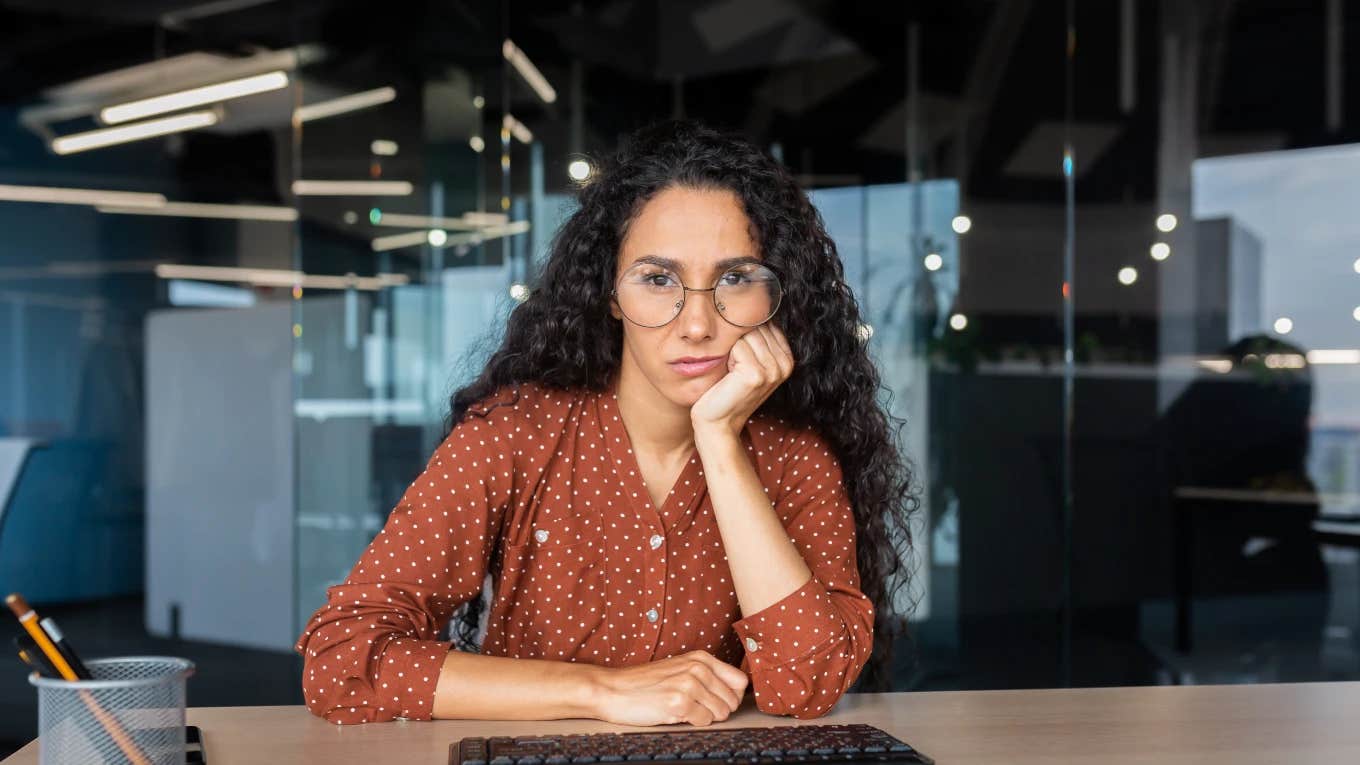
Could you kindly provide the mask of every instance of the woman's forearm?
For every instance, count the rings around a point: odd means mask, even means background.
[[[470,653],[453,649],[445,658],[437,684],[432,715],[439,719],[485,719],[532,720],[598,717],[598,692],[596,681],[600,668],[589,664],[549,660],[511,658]]]
[[[729,432],[695,428],[696,446],[703,462],[709,495],[742,613],[748,615],[757,613],[786,597],[808,581],[812,573],[772,505],[740,440]]]

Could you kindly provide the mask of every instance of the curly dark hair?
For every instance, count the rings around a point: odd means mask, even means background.
[[[688,121],[668,121],[638,130],[579,190],[579,208],[559,229],[537,286],[511,314],[501,345],[491,356],[478,378],[452,395],[449,426],[462,421],[471,407],[509,384],[532,382],[556,389],[604,390],[620,364],[624,329],[609,313],[617,256],[628,226],[649,199],[668,187],[732,191],[741,199],[764,262],[780,275],[785,297],[774,320],[786,334],[796,362],[792,375],[774,391],[758,411],[814,430],[828,442],[838,459],[855,518],[861,589],[875,604],[875,647],[856,685],[865,690],[889,689],[894,638],[905,629],[905,615],[893,615],[896,591],[907,584],[912,540],[908,518],[918,507],[909,466],[895,446],[897,422],[879,405],[880,377],[866,350],[858,305],[844,278],[842,262],[817,210],[784,166],[747,140]],[[480,595],[460,609],[454,640],[463,650],[480,651],[475,642],[485,599]]]

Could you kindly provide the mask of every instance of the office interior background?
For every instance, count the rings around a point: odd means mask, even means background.
[[[891,3],[808,0],[413,1],[275,0],[0,0],[0,590],[24,592],[87,656],[169,654],[196,661],[190,705],[299,704],[301,663],[290,647],[327,587],[340,581],[444,434],[448,395],[487,355],[508,312],[529,292],[576,189],[625,133],[654,120],[686,116],[743,132],[787,165],[809,192],[837,243],[919,483],[917,546],[893,691],[1360,679],[1360,34],[1357,0],[958,0]],[[36,735],[36,698],[17,659],[0,678],[0,751]]]

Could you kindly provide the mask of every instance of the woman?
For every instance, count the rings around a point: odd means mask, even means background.
[[[881,648],[870,668],[881,684],[888,663],[890,586],[908,549],[909,477],[876,396],[880,382],[860,337],[858,310],[819,216],[786,170],[750,143],[690,123],[674,122],[639,131],[581,191],[579,209],[560,230],[539,285],[510,318],[504,340],[477,380],[451,397],[451,430],[343,584],[333,587],[295,646],[305,657],[304,690],[310,710],[335,723],[431,718],[540,719],[587,716],[624,724],[708,723],[728,718],[750,685],[760,710],[811,719],[827,711],[857,679],[873,651],[876,625]],[[486,574],[495,582],[484,640],[477,646]],[[455,650],[436,636],[459,608]]]

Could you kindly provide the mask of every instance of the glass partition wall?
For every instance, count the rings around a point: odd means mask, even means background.
[[[876,3],[625,2],[168,2],[120,6],[0,1],[0,231],[0,581],[57,618],[88,654],[173,653],[198,661],[192,704],[297,703],[301,662],[290,650],[302,622],[344,576],[446,432],[449,394],[478,371],[512,308],[531,291],[575,192],[623,135],[651,121],[682,116],[741,131],[785,164],[806,188],[836,243],[916,479],[919,506],[910,579],[896,606],[909,625],[891,681],[893,690],[1344,679],[1360,676],[1360,441],[1360,261],[1348,209],[1360,154],[1360,7],[1346,0]],[[18,669],[3,675],[4,740],[22,743],[36,730],[31,693]]]
[[[296,157],[293,124],[300,51],[293,43],[287,9],[260,5],[230,24],[190,7],[7,2],[0,5],[0,232],[0,347],[5,369],[0,389],[0,590],[21,592],[46,616],[53,617],[84,656],[167,654],[186,656],[199,665],[191,704],[237,704],[249,697],[286,702],[297,700],[295,659],[284,652],[293,635],[293,597],[289,594],[294,541],[293,339],[290,320],[298,212],[289,186]],[[36,698],[17,662],[0,676],[0,750],[8,751],[36,735]]]
[[[528,153],[499,139],[501,71],[497,14],[487,12],[474,17],[488,26],[476,35],[453,10],[431,8],[407,15],[400,24],[325,38],[327,54],[302,69],[297,175],[292,186],[300,215],[298,269],[319,282],[294,291],[294,418],[298,442],[297,517],[296,631],[324,599],[325,587],[340,583],[445,434],[445,420],[452,386],[470,369],[467,358],[493,339],[484,333],[503,322],[513,300],[509,253],[529,231],[521,205],[503,205],[502,153],[514,162]],[[365,26],[372,10],[356,4],[331,9],[322,29],[356,31]],[[448,47],[430,47],[443,38]]]

